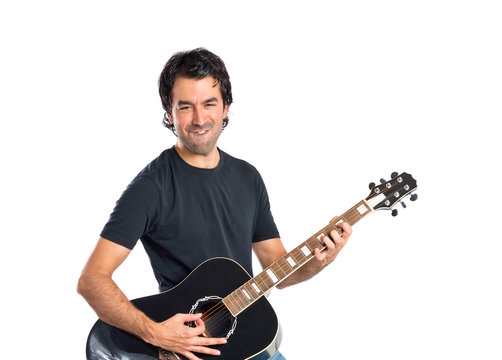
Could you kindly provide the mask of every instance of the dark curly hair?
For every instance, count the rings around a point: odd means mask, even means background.
[[[175,53],[167,62],[158,80],[160,98],[161,98],[162,105],[167,114],[172,114],[172,89],[177,78],[182,77],[193,79],[202,79],[208,76],[213,77],[219,86],[224,105],[229,105],[233,102],[230,79],[223,61],[216,55],[204,48],[197,48],[192,50]],[[164,115],[163,125],[174,131],[172,124],[170,124],[166,115]],[[228,117],[223,120],[223,128],[228,124]]]

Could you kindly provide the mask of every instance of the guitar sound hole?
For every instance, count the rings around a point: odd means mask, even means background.
[[[232,316],[226,307],[221,301],[210,300],[201,303],[196,309],[194,313],[202,313],[202,319],[204,322],[206,331],[201,335],[205,337],[226,337],[228,333],[232,328],[233,318]],[[198,326],[193,322],[188,325],[193,327]]]

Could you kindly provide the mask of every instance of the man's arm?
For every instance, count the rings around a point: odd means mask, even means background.
[[[281,289],[309,279],[318,273],[335,259],[339,252],[344,247],[352,233],[351,226],[344,222],[338,225],[343,229],[343,234],[341,237],[335,229],[330,233],[330,237],[326,236],[322,238],[327,247],[322,253],[317,247],[315,250],[315,258],[310,261],[280,283],[277,288]],[[287,253],[280,238],[274,238],[259,242],[253,243],[253,249],[262,267],[265,268]]]
[[[204,353],[214,355],[219,355],[219,351],[206,346],[226,343],[225,339],[199,337],[205,330],[204,324],[200,318],[200,314],[179,314],[161,323],[154,322],[143,313],[134,307],[112,279],[113,272],[119,267],[129,254],[131,250],[101,237],[97,245],[83,271],[79,279],[77,290],[87,301],[102,321],[139,336],[145,341],[159,347],[170,350],[183,355],[191,360],[199,360],[192,352]],[[184,322],[196,321],[198,326],[193,328],[184,325]]]

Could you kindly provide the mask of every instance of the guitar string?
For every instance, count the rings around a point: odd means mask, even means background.
[[[301,266],[315,256],[312,254],[308,256],[304,255],[297,247],[295,249],[278,260],[269,267],[276,275],[280,271],[284,277],[290,275],[293,269],[286,259],[286,255],[290,255],[294,257],[297,262]],[[213,320],[212,326],[218,325],[226,319],[224,312],[231,314],[227,307],[223,302],[220,302],[204,313],[201,319],[206,322]],[[245,290],[247,285],[249,295],[250,287],[249,283],[252,279],[244,284],[229,295],[229,301],[233,302],[238,305],[236,306],[241,312],[251,304],[249,299],[247,300],[237,293],[241,289]],[[263,274],[266,270],[253,279],[260,281],[267,287],[267,291],[275,285],[271,280],[267,281],[261,278]],[[262,296],[260,295],[255,298],[250,295],[252,303]],[[308,243],[310,240],[317,241],[317,238],[311,237],[304,243]],[[220,318],[214,323],[216,316],[220,316]],[[299,262],[297,254],[301,256]],[[233,301],[230,296],[234,297]],[[311,246],[312,248],[312,244],[307,244]],[[271,268],[274,266],[275,264],[275,268]]]
[[[209,309],[201,318],[203,321],[208,322],[211,320],[219,325],[219,324],[227,319],[226,315],[232,315],[226,305],[221,301],[216,305]],[[285,257],[287,254],[278,260],[267,269],[271,269],[273,265],[282,272],[284,276],[289,276],[288,270],[291,270],[291,265],[286,262]],[[349,221],[353,224],[361,218],[354,212],[354,208],[350,208],[342,217],[345,221]],[[248,307],[251,304],[246,304],[245,300],[243,301],[241,296],[236,294],[237,291],[242,288],[245,290],[245,286],[248,285],[249,281],[230,294],[237,297],[237,302],[234,300],[240,307],[239,300],[244,303],[244,307],[241,311]],[[382,192],[385,196],[385,200],[388,200],[392,195],[388,196],[385,194],[394,189],[393,187],[400,184],[396,183]],[[266,286],[271,288],[275,285],[273,283],[269,286],[265,280],[260,279]],[[379,195],[378,193],[374,193],[367,198],[369,200]],[[305,256],[305,263],[314,256]],[[306,245],[312,239],[316,237],[311,237],[304,242]],[[325,231],[333,224],[331,223],[322,230]],[[263,274],[262,271],[257,277]],[[260,297],[251,300],[255,301]],[[299,248],[295,248],[291,253]],[[277,274],[277,270],[273,273]],[[219,319],[215,318],[219,315]],[[399,189],[399,190],[404,189],[404,187]]]
[[[230,313],[227,308],[221,307],[220,308],[220,309],[208,318],[207,318],[203,320],[205,323],[209,323],[209,321],[218,319],[218,315],[220,318],[225,317],[222,319],[226,318],[226,315]],[[218,321],[215,323],[219,323]],[[207,329],[207,326],[206,327]]]
[[[216,316],[220,315],[221,311],[225,311],[231,314],[229,310],[225,304],[221,301],[206,312],[204,314],[201,318],[203,321],[207,321],[211,320]],[[229,300],[234,302],[241,312],[243,310],[251,304],[246,304],[246,301],[240,295],[236,294],[238,290],[245,287],[250,282],[247,282],[240,287],[235,291],[228,296]],[[263,280],[261,281],[268,287],[270,286]],[[234,297],[234,300],[231,299],[230,296]],[[257,300],[260,296],[255,299],[253,301]],[[220,322],[225,320],[224,317]],[[237,302],[235,299],[237,297]]]
[[[202,320],[207,322],[212,320],[211,326],[215,326],[219,325],[227,319],[226,315],[232,315],[229,310],[223,302],[220,302],[211,308],[202,316]],[[250,305],[250,303],[246,304],[246,301],[241,296],[235,293],[242,287],[243,288],[248,285],[249,281],[228,296],[232,295],[237,298],[238,301],[232,300],[237,304],[241,311]],[[286,275],[289,275],[288,270],[292,272],[289,264],[287,264],[285,259],[281,259],[284,260],[284,264],[277,263],[277,265],[281,271]],[[261,280],[269,289],[275,285],[272,282],[269,286],[265,280],[261,279]],[[308,256],[304,256],[304,262],[308,262],[307,261],[314,256],[312,255]],[[261,296],[260,294],[257,298],[252,298],[253,302],[260,298]],[[243,302],[244,307],[240,306]],[[226,314],[221,312],[226,312]],[[219,318],[215,317],[219,316]]]
[[[212,307],[202,316],[202,320],[209,323],[206,325],[212,327],[218,326],[225,322],[228,318],[233,316],[229,310],[223,302],[219,302],[219,303]],[[232,295],[242,302],[245,306],[243,308],[238,301],[233,300],[237,304],[241,311],[248,307],[248,306],[252,304],[246,304],[244,299],[234,292],[238,291],[242,287],[248,284],[246,283],[228,296]],[[269,288],[273,287],[275,285],[273,283],[268,285],[266,281],[262,280]],[[277,264],[285,274],[287,270],[284,270],[284,268],[281,264]],[[305,262],[309,260],[313,255],[309,257],[305,256]],[[252,300],[254,301],[258,299],[262,296],[261,295]],[[290,266],[286,264],[287,267]]]
[[[231,314],[227,307],[223,302],[220,302],[214,306],[204,313],[201,319],[204,321],[208,321],[213,320],[216,316],[220,316],[221,320],[215,323],[218,324],[226,320],[225,314],[220,313],[223,311]],[[235,293],[241,288],[245,289],[246,285],[249,286],[249,281],[240,287],[234,292],[229,295],[231,295],[237,298],[237,301],[233,300],[233,302],[237,304],[241,311],[250,305],[249,300],[247,301],[238,294]],[[292,270],[289,264],[287,264],[285,259],[281,259],[284,260],[285,265],[281,264],[277,262],[277,266],[284,275],[288,275],[293,271],[287,272],[290,270]],[[261,282],[265,284],[269,288],[273,287],[273,283],[269,285],[265,280],[261,279]],[[255,298],[250,296],[253,302],[260,298],[261,295]],[[305,256],[305,262],[310,258]],[[244,307],[240,306],[244,303]],[[214,322],[212,325],[215,326]],[[229,298],[230,302],[232,300]]]
[[[204,313],[201,319],[206,322],[212,321],[211,326],[219,325],[227,319],[226,314],[221,312],[225,312],[231,315],[231,313],[223,302],[220,302]],[[269,267],[277,275],[279,270],[285,276],[292,274],[292,268],[286,259],[286,254]],[[245,289],[246,286],[250,286],[248,281],[228,296],[230,296],[237,298],[237,302],[234,298],[233,302],[236,303],[240,311],[252,304],[237,293],[241,288]],[[300,265],[301,266],[306,262],[313,258],[313,254],[307,256],[301,253],[299,249],[296,248],[290,253]],[[269,284],[268,282],[260,278],[263,272],[256,277],[256,278],[266,285],[268,289],[272,288],[275,284],[273,282]],[[316,238],[311,237],[304,243],[307,243],[311,240],[317,241]],[[298,261],[298,256],[292,252],[296,252],[302,256],[300,261]],[[254,303],[261,295],[256,298],[251,298]],[[275,269],[271,268],[275,265]],[[233,300],[229,298],[229,302]],[[243,308],[241,304],[245,304]],[[312,244],[309,244],[312,248]],[[219,316],[219,318],[215,317]]]
[[[201,320],[206,321],[210,319],[216,313],[221,310],[221,308],[225,305],[221,301],[212,307],[201,316]]]
[[[249,301],[244,299],[237,293],[241,288],[245,290],[247,285],[248,293],[252,293],[250,296],[253,302],[257,300],[261,296],[255,290],[251,291],[252,286],[248,283],[254,279],[251,279],[229,295],[229,301],[234,302],[241,311],[250,305]],[[214,306],[204,313],[202,320],[207,321],[218,314],[222,307],[224,307],[223,311],[224,310],[229,311],[224,303],[220,302]],[[276,262],[281,272],[285,275],[289,275],[288,270],[291,270],[290,266],[283,257]],[[255,282],[260,282],[264,284],[268,289],[264,291],[262,288],[262,292],[266,292],[274,285],[273,283],[269,284],[261,278],[262,273],[255,277]],[[257,293],[258,297],[252,296],[253,292]],[[230,298],[230,295],[237,299],[237,301]],[[280,260],[283,260],[284,266],[280,264]],[[297,256],[293,255],[298,262]],[[309,260],[306,256],[305,261]],[[274,272],[277,273],[277,270]],[[244,306],[243,308],[242,303]]]
[[[287,254],[278,260],[268,268],[272,268],[274,264],[276,269],[272,269],[273,273],[278,273],[277,269],[285,276],[289,275],[292,271],[291,266],[286,260],[285,258]],[[248,282],[244,284],[235,291],[228,296],[232,295],[237,298],[237,301],[233,300],[240,309],[242,307],[239,301],[244,303],[244,308],[250,305],[244,302],[241,296],[234,293],[238,292],[241,287],[244,291],[247,284],[249,290],[250,289],[249,280]],[[207,311],[202,319],[206,321],[210,319],[218,313],[223,303],[219,303]],[[261,281],[267,288],[265,292],[275,284],[269,284],[260,277],[263,273],[261,273],[254,279]],[[299,249],[295,249],[289,253],[294,257],[297,262],[302,262],[302,266],[304,261],[298,261],[298,256],[292,252]],[[252,300],[253,301],[257,300],[260,296],[255,299],[253,295]],[[310,258],[305,256],[305,262]],[[305,243],[314,238],[311,237]],[[232,299],[229,298],[229,301],[232,301]],[[311,246],[311,244],[307,244]]]
[[[204,319],[206,330],[213,336],[211,333],[213,327],[217,327],[224,323],[227,319],[231,319],[232,317],[230,312],[226,308],[222,308],[214,314],[209,318],[205,320]]]

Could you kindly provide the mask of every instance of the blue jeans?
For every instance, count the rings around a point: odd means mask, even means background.
[[[279,351],[277,352],[272,356],[273,357],[268,360],[286,360],[286,359]]]

